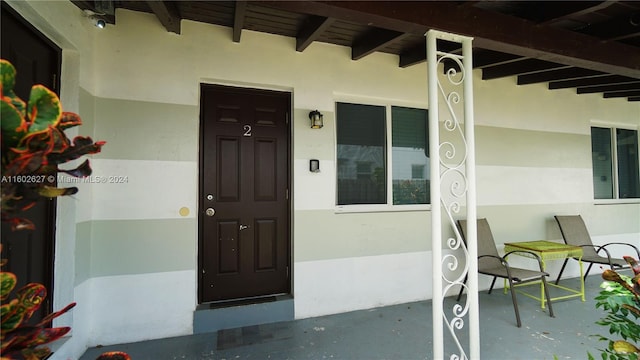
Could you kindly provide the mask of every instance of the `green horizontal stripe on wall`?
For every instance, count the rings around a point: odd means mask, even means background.
[[[294,258],[295,262],[395,254],[414,252],[431,250],[430,219],[431,213],[426,211],[409,212],[353,213],[337,214],[332,210],[305,210],[295,212],[294,247]]]
[[[101,157],[112,159],[145,160],[196,161],[198,152],[199,110],[197,106],[102,98],[95,98],[95,130],[94,139],[107,141],[102,150]]]
[[[76,224],[76,237],[74,257],[75,259],[75,284],[76,286],[80,284],[91,277],[91,228],[92,222],[83,222]]]
[[[514,166],[523,167],[574,168],[591,168],[591,143],[588,135],[535,131],[483,126],[476,126],[475,130],[476,140],[476,164],[481,165]]]
[[[154,219],[150,220],[99,220],[90,222],[92,236],[91,240],[90,271],[91,277],[122,275],[191,270],[197,267],[196,255],[197,241],[197,226],[196,219]]]
[[[591,236],[595,236],[640,233],[640,204],[595,205],[590,203],[579,203],[577,204],[546,204],[526,205],[482,206],[477,208],[478,218],[487,218],[490,225],[496,242],[501,243],[517,241],[542,240],[561,240],[562,236],[553,215],[582,215]]]
[[[425,251],[431,251],[431,211],[401,212],[353,213],[336,214],[333,210],[302,210],[295,212],[294,243],[294,260],[298,262],[361,257]],[[537,240],[561,240],[562,236],[553,215],[568,215],[581,214],[592,236],[601,236],[623,234],[640,234],[640,204],[595,205],[591,203],[577,203],[575,204],[553,204],[486,206],[480,206],[477,210],[478,218],[488,218],[496,243]],[[443,213],[443,248],[447,247],[444,241],[453,235],[453,228],[446,223],[446,214]],[[454,214],[454,220],[466,218],[466,209],[462,208],[459,214]]]
[[[79,105],[79,114],[82,120],[82,125],[78,128],[80,134],[93,137],[95,129],[95,121],[94,117],[95,113],[95,97],[86,90],[84,88],[80,88],[79,95],[80,100]]]

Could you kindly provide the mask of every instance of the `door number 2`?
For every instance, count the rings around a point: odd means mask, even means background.
[[[249,125],[244,125],[243,128],[244,131],[243,136],[247,137],[251,137],[252,135],[252,127]]]

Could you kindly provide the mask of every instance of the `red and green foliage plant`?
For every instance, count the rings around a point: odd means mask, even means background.
[[[131,360],[131,358],[127,353],[116,351],[112,352],[107,352],[100,355],[96,360]]]
[[[63,314],[75,306],[75,303],[71,303],[61,310],[48,315],[38,323],[30,324],[31,316],[39,309],[47,294],[46,288],[42,284],[34,283],[29,283],[11,295],[17,283],[17,278],[12,272],[0,272],[0,280],[1,284],[0,297],[2,304],[0,308],[1,316],[1,332],[0,339],[1,343],[0,354],[2,360],[15,359],[37,360],[46,358],[51,352],[49,348],[40,346],[58,339],[72,330],[68,327],[51,328],[50,324],[53,319]],[[5,259],[1,265],[6,264]]]
[[[0,89],[1,122],[2,200],[2,221],[10,222],[13,230],[33,229],[35,225],[29,220],[16,215],[33,206],[40,197],[52,197],[75,194],[79,189],[75,188],[56,188],[56,175],[61,172],[77,177],[84,177],[92,174],[88,160],[71,170],[60,169],[59,165],[79,158],[85,155],[98,153],[105,142],[95,142],[89,137],[77,136],[71,142],[63,131],[81,124],[81,119],[77,114],[63,111],[58,96],[43,85],[34,85],[31,90],[28,102],[23,101],[14,92],[16,70],[10,62],[0,59],[1,76]]]
[[[13,230],[32,230],[35,226],[30,220],[19,216],[21,212],[30,208],[42,197],[53,197],[75,194],[78,188],[56,188],[56,177],[59,171],[78,178],[92,174],[88,160],[71,170],[59,169],[60,165],[87,155],[100,152],[104,142],[95,142],[89,137],[77,136],[71,142],[65,134],[65,130],[81,124],[81,119],[77,114],[63,111],[58,96],[43,85],[34,85],[26,103],[14,93],[16,70],[10,62],[0,58],[1,77],[0,81],[1,153],[1,202],[2,208],[1,219],[10,223]],[[53,313],[36,323],[30,320],[46,298],[47,290],[43,284],[30,283],[14,292],[17,282],[17,276],[10,272],[1,271],[0,312],[1,319],[0,350],[0,360],[24,359],[29,360],[41,360],[52,354],[49,348],[42,346],[67,334],[71,329],[67,327],[51,328],[51,321],[74,307],[76,303],[71,303],[61,310]],[[119,359],[108,355],[103,359]],[[2,260],[0,266],[4,266],[6,261]]]
[[[600,340],[607,341],[608,345],[606,349],[599,349],[603,360],[640,360],[640,265],[634,258],[626,256],[624,258],[631,267],[634,274],[633,278],[622,275],[613,270],[605,270],[602,275],[605,282],[601,285],[603,289],[596,298],[596,308],[601,308],[609,313],[604,317],[595,324],[609,327],[609,333],[618,339],[612,339],[605,336],[599,335]],[[589,354],[589,359],[594,359],[593,355]]]

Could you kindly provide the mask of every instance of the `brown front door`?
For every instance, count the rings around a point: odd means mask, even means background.
[[[201,154],[199,216],[199,257],[200,267],[199,298],[201,303],[225,300],[257,297],[290,292],[289,267],[290,263],[289,196],[289,114],[291,101],[289,93],[202,84],[201,89]]]
[[[3,246],[1,257],[9,260],[3,270],[15,273],[18,278],[18,288],[30,282],[37,282],[46,286],[49,293],[45,303],[31,319],[39,320],[52,309],[51,303],[53,288],[53,265],[55,214],[55,200],[42,198],[35,206],[20,215],[32,221],[36,227],[33,231],[25,230],[12,232],[8,223],[2,222],[1,239]],[[2,1],[1,22],[1,57],[11,62],[15,67],[17,72],[15,88],[16,93],[21,99],[28,101],[31,86],[35,84],[43,84],[57,93],[59,77],[61,50],[30,25]]]

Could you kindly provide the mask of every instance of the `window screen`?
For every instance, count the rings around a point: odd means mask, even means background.
[[[592,127],[591,131],[592,149],[593,185],[594,183],[594,199],[609,199],[613,198],[613,170],[611,138],[611,129],[607,128]]]
[[[427,172],[429,168],[429,159],[427,155],[428,143],[427,110],[399,107],[393,106],[392,111],[392,147],[393,205],[410,204],[429,204],[429,177]]]
[[[640,198],[640,173],[638,147],[638,130],[600,127],[591,127],[594,199],[615,199]]]
[[[639,162],[638,145],[638,134],[637,130],[620,129],[616,129],[616,134],[618,173],[618,183],[619,189],[618,194],[620,199],[629,198],[640,198]]]
[[[339,161],[337,172],[337,205],[356,204],[386,204],[386,161],[385,156],[386,126],[385,106],[378,106],[343,103],[337,103],[337,157]]]

